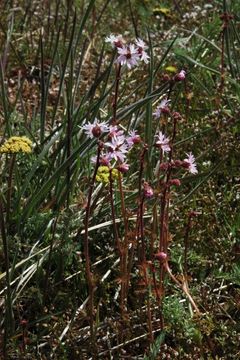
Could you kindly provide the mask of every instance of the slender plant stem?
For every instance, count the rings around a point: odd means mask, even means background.
[[[114,100],[112,105],[113,111],[113,116],[110,122],[113,126],[114,125],[117,123],[117,103],[118,101],[119,85],[121,77],[121,64],[117,64],[116,67],[116,76],[115,87]]]
[[[127,292],[128,280],[127,282],[128,276],[128,268],[127,264],[128,258],[129,249],[128,228],[128,220],[126,215],[126,211],[124,198],[124,194],[122,184],[122,176],[120,172],[118,172],[118,182],[120,195],[121,203],[121,210],[124,223],[124,242],[122,255],[123,257],[123,264],[122,285],[122,289],[123,295],[122,293],[123,300],[122,298],[124,308],[126,309],[126,302]]]
[[[189,301],[198,315],[202,314],[201,313],[198,307],[192,297],[190,293],[189,292],[188,286],[186,282],[184,280],[182,284],[180,281],[177,280],[177,279],[172,273],[168,263],[167,260],[164,264],[164,267],[172,280],[176,283],[177,286],[181,288],[189,300]]]
[[[12,334],[13,330],[13,323],[14,323],[12,307],[11,286],[11,282],[9,269],[10,269],[9,255],[9,251],[6,232],[6,228],[4,218],[2,196],[0,193],[0,228],[2,237],[4,256],[6,272],[6,308],[5,321],[4,338],[3,351],[4,355],[4,359],[7,359],[7,345],[8,337]]]
[[[93,175],[90,184],[88,196],[85,216],[84,237],[84,252],[85,258],[86,264],[85,262],[86,276],[88,285],[89,297],[89,311],[90,325],[91,341],[94,354],[96,358],[96,347],[94,327],[94,286],[93,275],[91,271],[91,264],[89,250],[89,238],[88,233],[90,214],[91,203],[94,186],[98,169],[101,150],[101,144],[99,144],[98,149],[96,163]]]
[[[186,278],[187,272],[187,257],[189,245],[189,234],[191,226],[191,221],[192,219],[191,214],[189,214],[185,232],[184,241],[184,275]]]
[[[9,170],[8,183],[7,196],[6,213],[6,222],[8,228],[9,223],[11,207],[11,198],[12,192],[13,174],[14,166],[16,158],[16,154],[10,154],[10,161]]]

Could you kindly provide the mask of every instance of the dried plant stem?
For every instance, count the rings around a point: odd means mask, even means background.
[[[126,215],[126,211],[122,183],[122,176],[120,172],[118,172],[118,182],[120,195],[121,203],[121,210],[124,223],[124,242],[122,256],[123,257],[122,262],[123,271],[122,278],[122,307],[123,305],[126,310],[126,306],[127,300],[126,302],[128,282],[127,280],[128,278],[128,257],[129,253],[128,238],[128,220]]]
[[[172,280],[176,283],[177,286],[181,288],[189,300],[189,301],[198,315],[202,314],[201,313],[198,307],[192,297],[189,291],[187,283],[184,278],[182,283],[176,279],[176,277],[172,274],[171,270],[167,261],[164,263],[164,267]]]
[[[101,150],[101,146],[99,143],[98,149],[96,163],[94,171],[90,184],[88,196],[85,216],[84,237],[84,252],[86,264],[85,264],[87,283],[88,283],[89,299],[89,315],[90,323],[91,341],[94,354],[96,355],[96,344],[95,340],[94,321],[94,282],[93,275],[91,271],[91,264],[89,250],[89,240],[88,233],[90,213],[91,203],[93,190],[95,182],[98,169]]]

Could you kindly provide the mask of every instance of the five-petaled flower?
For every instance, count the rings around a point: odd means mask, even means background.
[[[155,144],[156,144],[157,147],[161,148],[163,153],[168,152],[171,150],[169,143],[170,142],[169,138],[164,135],[160,130],[159,133],[156,135],[155,136],[157,140]]]
[[[188,168],[189,172],[193,174],[197,174],[198,172],[197,167],[196,169],[196,164],[195,160],[196,162],[194,155],[190,152],[191,153],[186,153],[187,157],[187,158],[184,159],[184,161],[187,165],[188,163]]]

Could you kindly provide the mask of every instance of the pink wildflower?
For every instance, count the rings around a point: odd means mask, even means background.
[[[122,65],[127,65],[127,66],[130,70],[133,66],[137,65],[140,55],[139,56],[138,49],[132,44],[131,44],[128,46],[123,45],[121,49],[120,46],[117,50],[119,55],[116,61],[118,63]]]
[[[111,142],[110,142],[105,143],[105,146],[107,146],[109,151],[109,155],[111,159],[115,159],[117,161],[124,162],[125,157],[126,159],[126,154],[128,151],[128,146],[125,142],[125,138],[124,136],[120,136],[118,137],[114,136],[111,140]]]
[[[161,148],[163,152],[163,153],[168,152],[171,150],[169,143],[169,138],[164,135],[160,130],[159,133],[159,134],[154,136],[157,138],[156,145],[156,146]]]
[[[198,172],[197,168],[196,167],[195,159],[194,155],[190,152],[191,153],[186,153],[187,157],[188,158],[184,159],[184,162],[188,164],[188,168],[189,172],[193,174],[197,174]]]
[[[154,118],[160,118],[162,112],[163,113],[169,113],[170,111],[169,107],[168,106],[168,105],[170,101],[171,100],[165,99],[163,99],[157,107],[155,112],[152,114],[156,117]]]
[[[111,157],[110,158],[109,154],[102,154],[99,159],[99,164],[103,166],[108,166],[110,165]],[[96,163],[97,159],[97,156],[93,156],[92,158],[91,156],[91,162]]]
[[[114,49],[114,47],[118,48],[122,48],[123,46],[124,41],[122,35],[118,35],[116,36],[112,34],[111,35],[105,38],[105,42],[109,42],[112,46]]]
[[[186,75],[186,71],[185,70],[181,70],[178,74],[176,74],[174,78],[176,82],[177,81],[181,81],[185,80]]]
[[[109,130],[109,128],[106,122],[99,122],[95,117],[94,123],[89,123],[82,126],[81,129],[84,130],[85,134],[90,138],[97,137],[98,139],[102,133],[110,131]]]
[[[142,39],[139,38],[135,40],[135,43],[138,49],[138,52],[140,56],[140,60],[144,61],[146,64],[150,62],[149,61],[148,59],[150,58],[146,51],[144,51],[148,48],[145,43]]]
[[[141,140],[140,136],[137,134],[135,130],[129,132],[129,135],[126,139],[126,141],[129,147],[131,147],[135,144],[139,143]]]
[[[115,136],[122,136],[124,133],[125,132],[118,127],[119,126],[114,126],[110,125],[109,130],[109,134],[107,135],[111,138]]]

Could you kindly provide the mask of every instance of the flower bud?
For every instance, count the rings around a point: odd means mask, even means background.
[[[181,120],[182,117],[180,113],[176,112],[175,113],[174,111],[172,115],[175,120]]]
[[[167,82],[170,81],[170,76],[168,74],[164,74],[162,78],[163,80],[163,81]]]
[[[122,163],[120,164],[116,167],[118,171],[122,173],[126,173],[129,169],[129,164],[125,163]]]
[[[182,161],[181,166],[184,168],[188,169],[190,165],[188,161]]]
[[[181,70],[178,74],[175,75],[174,80],[177,81],[181,81],[185,80],[186,75],[186,71],[185,70]]]
[[[109,166],[110,165],[110,161],[108,157],[104,156],[102,157],[100,157],[99,162],[100,165],[105,166]]]
[[[171,164],[164,162],[166,163],[161,163],[160,165],[160,169],[163,170],[168,170],[171,165]]]
[[[146,182],[144,182],[143,189],[144,195],[146,198],[150,198],[153,197],[154,193],[152,187]]]
[[[167,254],[164,252],[161,251],[159,252],[158,253],[154,255],[155,259],[161,262],[162,262],[166,261],[167,257]]]
[[[171,185],[180,186],[181,184],[180,180],[178,179],[172,179],[169,181],[169,185]]]

